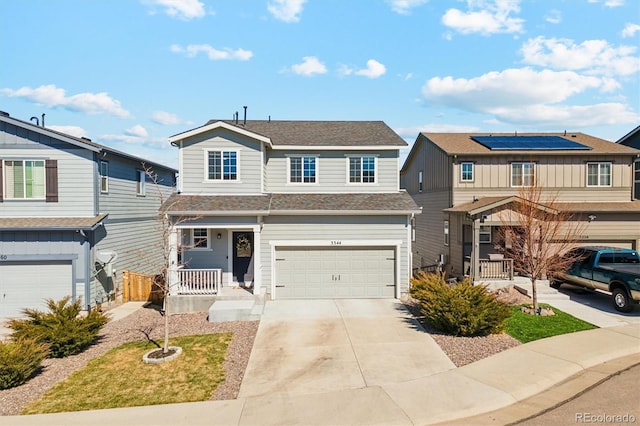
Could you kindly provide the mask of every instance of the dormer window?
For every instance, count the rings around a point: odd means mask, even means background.
[[[207,174],[207,180],[236,181],[238,178],[238,159],[237,161],[238,153],[235,151],[207,151],[207,163],[208,167]]]
[[[376,183],[376,158],[373,156],[363,156],[361,157],[348,157],[349,165],[349,183]]]
[[[289,183],[316,183],[316,157],[302,156],[293,156],[289,158]]]

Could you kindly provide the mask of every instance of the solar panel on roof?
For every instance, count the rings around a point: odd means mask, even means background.
[[[470,136],[473,140],[492,150],[590,150],[593,148],[558,136]]]

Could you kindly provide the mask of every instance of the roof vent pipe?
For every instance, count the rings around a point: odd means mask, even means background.
[[[247,111],[247,106],[243,106],[244,110],[244,116],[243,125],[245,125],[246,127]]]
[[[33,115],[30,119],[30,121],[34,121],[35,119],[36,125],[37,126],[39,126],[39,121],[38,117],[34,116]]]
[[[234,115],[234,120],[236,125],[238,124],[238,120],[239,114],[237,110]]]
[[[45,127],[45,113],[42,113],[42,119],[41,121],[42,127]]]

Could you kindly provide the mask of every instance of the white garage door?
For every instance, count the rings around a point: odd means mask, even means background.
[[[390,247],[289,247],[276,249],[275,276],[276,280],[275,299],[287,298],[301,299],[322,298],[395,298],[395,249]]]
[[[8,318],[21,316],[23,308],[30,308],[46,311],[46,306],[45,300],[49,298],[56,300],[72,295],[72,262],[38,262],[30,261],[28,262],[0,262],[0,318]]]

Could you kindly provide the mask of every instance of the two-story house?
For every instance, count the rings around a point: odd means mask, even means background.
[[[618,140],[617,143],[635,148],[640,150],[640,126],[638,126],[630,132]],[[634,168],[633,181],[634,189],[634,199],[640,199],[640,155],[635,158]]]
[[[221,287],[247,287],[272,299],[337,298],[398,298],[407,291],[411,268],[411,221],[420,211],[410,196],[399,189],[398,152],[407,144],[382,121],[330,121],[212,120],[202,126],[171,137],[170,142],[179,148],[179,191],[168,200],[166,207],[174,222],[171,289],[172,296],[214,293]]]
[[[158,226],[157,213],[160,206],[159,190],[167,199],[174,190],[176,170],[117,151],[83,138],[77,138],[31,122],[22,121],[2,112],[0,116],[0,317],[17,317],[24,308],[45,309],[44,299],[51,298],[57,300],[67,296],[80,301],[85,310],[114,298],[121,285],[121,270],[128,269],[144,273],[156,273],[162,266],[162,235]],[[148,181],[144,167],[150,167],[159,175],[158,186]]]
[[[401,187],[406,189],[423,210],[423,214],[416,218],[416,239],[413,246],[413,267],[418,268],[439,263],[453,276],[471,275],[475,280],[495,278],[496,270],[505,272],[503,279],[513,272],[508,270],[506,263],[495,268],[490,262],[504,262],[496,255],[497,229],[501,224],[498,212],[509,207],[519,194],[519,188],[530,186],[537,182],[549,196],[555,197],[563,211],[571,212],[575,220],[585,221],[582,237],[584,243],[640,248],[640,200],[633,200],[633,162],[640,154],[639,150],[580,133],[492,134],[450,134],[420,133],[401,171]],[[484,271],[492,275],[485,276]]]

